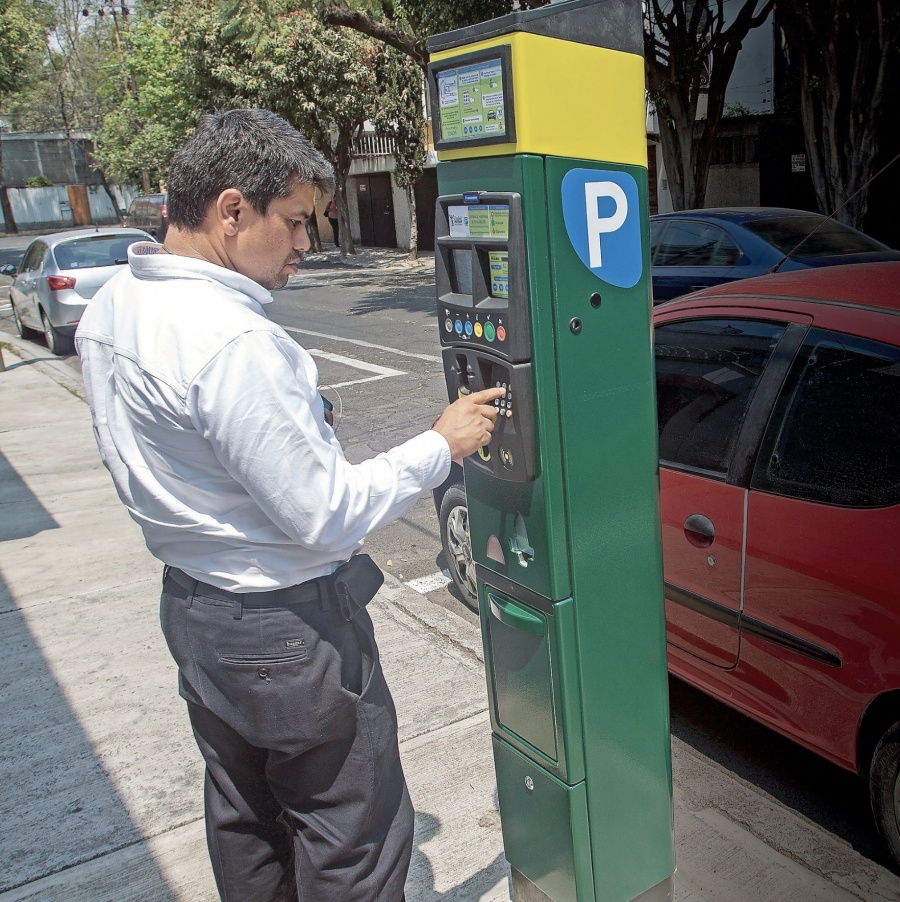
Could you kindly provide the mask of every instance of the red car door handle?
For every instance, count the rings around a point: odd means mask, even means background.
[[[696,547],[703,548],[709,547],[715,539],[716,533],[715,527],[712,521],[707,517],[701,514],[692,514],[684,521],[684,532],[689,542]]]

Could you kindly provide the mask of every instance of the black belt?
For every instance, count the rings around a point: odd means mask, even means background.
[[[178,568],[167,565],[164,569],[164,581],[170,579],[193,596],[198,596],[230,603],[235,605],[235,619],[240,619],[241,608],[273,608],[284,607],[310,601],[320,601],[324,604],[333,598],[333,575],[324,576],[293,586],[262,592],[237,593],[228,591],[197,580]]]

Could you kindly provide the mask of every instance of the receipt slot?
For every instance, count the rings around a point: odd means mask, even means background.
[[[477,577],[493,744],[504,844],[515,902],[671,900],[674,868],[671,767],[659,520],[654,372],[651,339],[643,41],[640,0],[565,0],[429,39],[429,82],[440,194],[436,209],[436,309],[449,399],[490,386],[505,388],[492,441],[464,462],[469,521]]]

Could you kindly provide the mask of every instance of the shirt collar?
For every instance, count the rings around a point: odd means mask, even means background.
[[[273,302],[273,298],[270,292],[251,279],[237,272],[201,259],[176,255],[160,244],[148,241],[132,244],[128,249],[128,257],[131,270],[136,278],[146,280],[171,279],[198,279],[216,282],[252,299],[262,305]]]

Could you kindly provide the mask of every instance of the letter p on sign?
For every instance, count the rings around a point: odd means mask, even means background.
[[[585,183],[585,200],[589,253],[589,264],[591,269],[600,268],[602,263],[600,234],[618,231],[626,220],[628,211],[628,202],[624,191],[620,186],[610,181]],[[610,197],[616,206],[611,216],[599,216],[600,197]]]
[[[618,287],[632,288],[641,279],[643,264],[640,229],[639,198],[637,184],[631,174],[621,171],[574,169],[565,174],[561,184],[564,222],[570,241],[580,260],[600,279]]]

